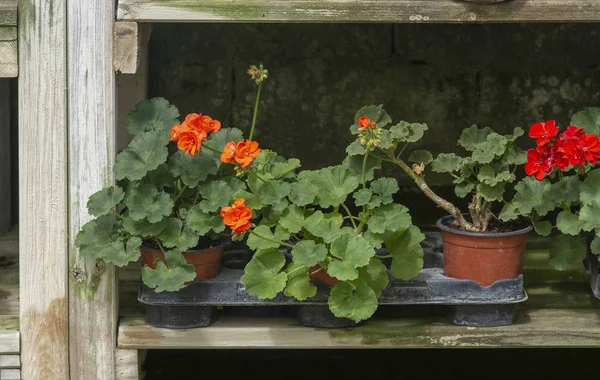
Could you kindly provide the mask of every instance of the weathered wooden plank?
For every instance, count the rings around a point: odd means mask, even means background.
[[[21,371],[18,369],[0,369],[0,380],[20,380],[22,379],[21,375]]]
[[[69,266],[71,274],[69,285],[69,309],[70,375],[72,379],[96,378],[101,379],[115,379],[115,359],[117,312],[117,298],[114,267],[88,258],[81,257],[74,244],[75,238],[82,225],[91,218],[87,212],[86,203],[90,195],[113,182],[112,170],[115,154],[115,76],[113,68],[113,44],[114,0],[68,0],[68,75],[69,93],[68,97],[69,111],[69,210]]]
[[[0,0],[0,26],[17,26],[17,0]]]
[[[463,327],[451,325],[442,318],[431,318],[425,322],[422,318],[375,319],[363,326],[351,329],[332,330],[301,327],[293,318],[262,318],[222,317],[209,328],[178,330],[155,328],[151,326],[142,318],[122,318],[119,330],[119,348],[139,348],[149,349],[154,348],[172,349],[187,348],[281,348],[293,349],[324,348],[390,348],[503,347],[600,347],[600,310],[559,310],[543,309],[526,311],[521,317],[519,322],[511,326],[488,328]]]
[[[492,5],[475,4],[456,1],[424,0],[371,0],[367,1],[345,0],[263,0],[243,1],[221,0],[119,0],[117,19],[150,22],[375,22],[387,23],[392,22],[423,23],[504,22],[593,22],[600,20],[600,2],[593,0],[514,0],[505,3]]]
[[[6,79],[0,79],[0,234],[7,232],[11,226],[11,165],[10,126],[10,98],[9,81]],[[2,72],[2,56],[0,55],[0,77]],[[3,42],[0,42],[0,54],[2,50],[1,46]],[[2,256],[2,250],[0,247],[0,256]],[[0,266],[2,266],[2,262],[0,258]]]
[[[19,181],[20,287],[20,308],[22,376],[27,379],[51,378],[62,379],[68,378],[68,298],[67,276],[68,248],[67,182],[66,65],[66,0],[20,0],[19,5],[19,65],[21,69],[19,82]]]
[[[15,286],[9,287],[0,286],[0,314],[7,316],[19,316],[19,292],[18,285]]]
[[[115,52],[114,55],[114,71],[121,74],[135,74],[141,64],[148,64],[145,60],[147,53],[147,45],[149,41],[150,33],[150,24],[138,24],[137,22],[119,21],[115,23],[114,38],[115,38],[114,45]]]
[[[0,355],[0,369],[19,369],[20,367],[20,359],[19,355],[15,354],[11,355]]]
[[[116,349],[117,367],[116,372],[117,380],[136,380],[143,379],[144,375],[142,368],[146,353],[146,350],[138,350],[134,349],[130,350],[124,349]]]
[[[19,354],[19,347],[20,349],[19,340],[19,332],[14,330],[0,330],[0,354],[6,355],[9,354]]]

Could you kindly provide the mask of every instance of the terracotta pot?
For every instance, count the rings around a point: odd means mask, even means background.
[[[532,230],[531,226],[517,231],[501,233],[473,233],[452,228],[447,225],[453,219],[450,215],[437,220],[437,225],[442,231],[444,263],[444,272],[449,277],[474,280],[483,286],[488,286],[501,279],[508,279],[517,277],[522,271],[524,250],[528,232]]]
[[[223,245],[218,245],[220,246],[199,250],[190,250],[183,253],[187,263],[194,265],[196,274],[195,280],[204,280],[214,278],[220,273],[221,267],[221,260],[223,253]],[[157,259],[161,259],[166,264],[164,254],[159,250],[147,247],[143,245],[141,248],[143,263],[154,269],[155,269],[154,263]]]
[[[336,278],[331,276],[327,273],[325,269],[322,270],[316,273],[310,275],[310,279],[314,281],[319,281],[325,284],[330,287],[334,286],[340,282],[341,281]],[[311,273],[317,270],[322,267],[319,265],[310,268]]]

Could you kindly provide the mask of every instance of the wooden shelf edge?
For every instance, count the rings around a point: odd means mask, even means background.
[[[0,0],[0,26],[17,26],[17,0]]]
[[[222,317],[211,327],[181,330],[165,329],[152,327],[141,317],[126,317],[121,319],[118,331],[118,347],[126,349],[249,349],[271,348],[286,349],[422,348],[487,348],[546,347],[600,347],[600,310],[578,309],[564,310],[554,309],[524,311],[518,322],[511,326],[484,328],[454,326],[438,318],[429,319],[427,324],[422,318],[375,319],[361,327],[333,330],[304,327],[291,318],[268,318]]]
[[[144,22],[322,22],[427,23],[484,23],[507,22],[594,22],[600,20],[600,2],[592,0],[513,0],[507,3],[493,4],[477,4],[446,0],[370,0],[366,1],[344,0],[260,0],[231,2],[231,0],[120,0],[118,5],[117,19]]]

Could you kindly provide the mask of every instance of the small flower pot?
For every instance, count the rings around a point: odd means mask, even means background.
[[[195,268],[196,276],[194,281],[211,279],[216,277],[221,272],[221,264],[223,253],[223,245],[199,250],[190,250],[184,253],[183,254],[188,264],[192,264]],[[157,259],[161,259],[166,265],[165,257],[161,250],[154,249],[143,245],[141,249],[142,255],[143,263],[154,269],[156,268],[154,264]]]
[[[442,231],[445,275],[453,278],[473,280],[483,286],[488,286],[499,280],[517,278],[522,271],[524,251],[528,233],[532,230],[531,226],[516,231],[499,233],[478,233],[468,232],[449,227],[448,225],[453,219],[450,215],[437,220],[437,225]]]
[[[332,287],[336,285],[341,281],[331,276],[327,273],[325,269],[323,269],[309,276],[311,280],[316,281],[322,282],[323,283],[329,287]],[[322,267],[319,265],[317,265],[310,268],[310,273],[312,273],[320,269]]]

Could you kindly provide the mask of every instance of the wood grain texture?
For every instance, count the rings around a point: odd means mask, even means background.
[[[21,375],[21,371],[18,369],[0,369],[0,380],[20,380],[22,379]]]
[[[14,330],[0,330],[0,354],[5,355],[13,354],[18,356],[20,347],[19,340],[19,332]]]
[[[19,44],[20,48],[19,65],[21,69],[19,84],[19,184],[20,287],[20,311],[22,376],[27,379],[57,378],[64,379],[68,377],[68,289],[67,278],[68,248],[67,176],[66,63],[66,0],[19,0]]]
[[[18,76],[18,52],[17,29],[16,27],[0,27],[0,78],[10,78]]]
[[[11,160],[10,131],[10,96],[9,81],[6,79],[0,79],[0,234],[8,232],[11,226]],[[2,71],[2,62],[1,49],[2,42],[0,42],[0,75]],[[2,251],[0,247],[0,256],[2,256]],[[0,258],[0,266],[2,266],[2,262]]]
[[[115,38],[114,45],[114,68],[115,72],[125,74],[135,74],[140,63],[140,51],[141,45],[145,43],[141,39],[139,24],[135,22],[119,21],[115,23],[114,38]]]
[[[69,327],[70,371],[71,379],[115,379],[116,316],[118,301],[116,291],[114,266],[80,256],[74,244],[75,238],[82,225],[91,219],[86,207],[89,196],[104,187],[113,183],[112,167],[115,155],[115,76],[113,68],[114,16],[114,0],[68,0],[68,35],[69,95],[69,202],[70,206],[69,233],[70,238],[69,265],[71,274],[69,284]]]
[[[141,350],[133,349],[129,350],[125,349],[116,349],[116,370],[117,380],[136,380],[143,379],[144,375],[142,369],[143,362],[145,358],[146,350]]]
[[[0,369],[19,369],[20,367],[20,359],[19,355],[15,354],[11,355],[0,355]]]
[[[345,0],[247,0],[243,1],[221,0],[119,0],[117,19],[150,22],[359,22],[440,23],[489,22],[594,22],[600,20],[600,2],[593,0],[515,0],[504,3],[491,5],[439,0],[371,0],[367,1]]]
[[[0,0],[0,26],[17,26],[17,0]]]

